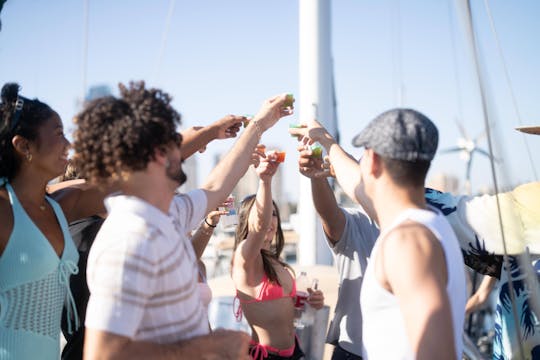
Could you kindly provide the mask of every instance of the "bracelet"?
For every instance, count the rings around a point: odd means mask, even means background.
[[[209,227],[214,228],[218,225],[216,224],[217,225],[213,225],[208,222],[206,216],[204,220],[204,221]]]

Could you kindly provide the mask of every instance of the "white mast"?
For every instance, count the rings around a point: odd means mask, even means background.
[[[299,0],[299,79],[300,87],[299,102],[299,118],[301,123],[305,123],[314,115],[335,137],[337,133],[337,127],[335,123],[335,110],[333,104],[333,77],[331,51],[331,21],[330,0]],[[299,201],[298,210],[299,216],[297,225],[300,233],[300,240],[298,248],[298,261],[300,265],[332,264],[332,256],[325,242],[322,227],[313,205],[310,179],[301,176]]]

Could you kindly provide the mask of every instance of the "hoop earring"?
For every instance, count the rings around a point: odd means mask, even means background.
[[[170,162],[167,158],[164,165],[166,169],[169,169],[170,167]]]
[[[28,152],[25,156],[27,161],[30,162],[32,161],[32,154]]]

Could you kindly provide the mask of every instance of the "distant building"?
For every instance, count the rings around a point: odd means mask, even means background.
[[[443,173],[439,173],[434,175],[427,179],[426,183],[426,187],[427,187],[444,192],[448,192],[454,194],[458,194],[460,190],[459,178],[454,175],[447,174]]]
[[[103,84],[98,84],[100,85],[96,85],[90,86],[86,95],[85,100],[86,103],[101,97],[112,95],[112,91],[109,85]]]
[[[198,153],[191,156],[182,163],[182,168],[184,172],[187,176],[187,181],[180,188],[180,192],[186,192],[198,188],[198,174],[197,176],[198,170]]]

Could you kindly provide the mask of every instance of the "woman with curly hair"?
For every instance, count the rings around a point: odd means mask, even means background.
[[[276,155],[270,153],[262,157],[256,171],[259,178],[259,186],[256,194],[249,196],[242,201],[239,212],[239,221],[235,237],[232,271],[232,277],[235,284],[239,308],[236,314],[237,318],[244,314],[252,330],[252,339],[249,353],[253,359],[299,359],[304,355],[295,336],[294,326],[296,287],[294,273],[291,267],[280,259],[284,244],[284,238],[278,208],[272,199],[271,184],[279,164]],[[307,302],[317,310],[324,306],[324,297],[321,290],[310,290],[310,295]]]
[[[68,189],[48,194],[47,183],[62,174],[68,162],[67,157],[70,144],[64,135],[62,122],[57,113],[46,104],[36,99],[31,100],[20,95],[18,85],[14,83],[4,84],[1,92],[0,115],[0,345],[0,359],[59,359],[59,338],[62,307],[66,304],[70,330],[74,330],[79,324],[72,295],[69,289],[69,276],[77,272],[77,251],[69,234],[67,223],[105,210],[102,203],[103,194],[96,190]]]

